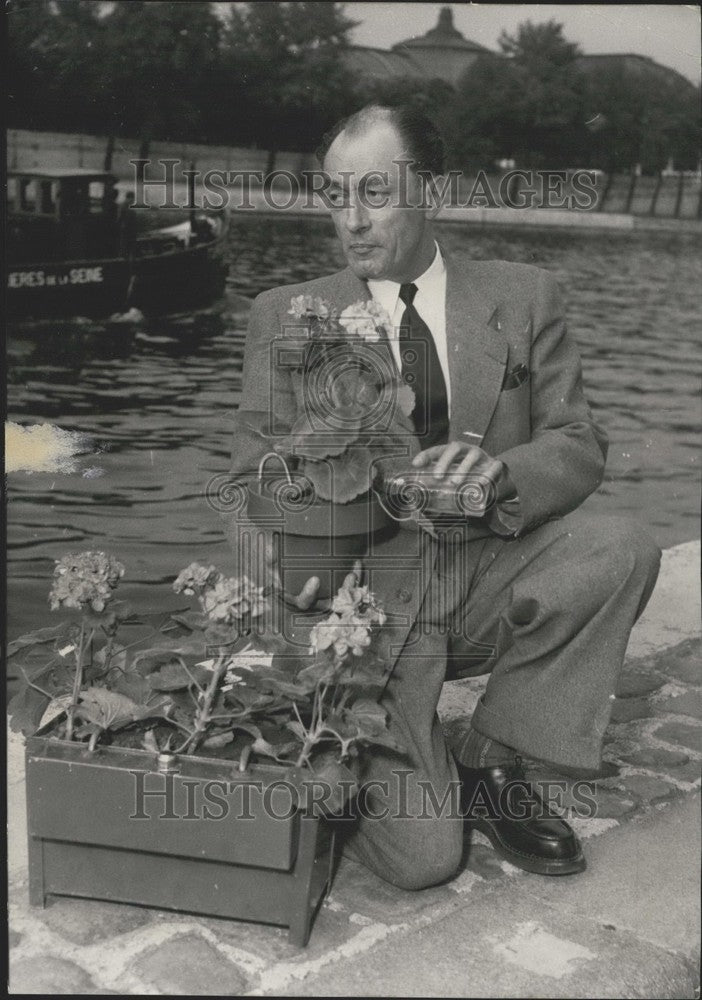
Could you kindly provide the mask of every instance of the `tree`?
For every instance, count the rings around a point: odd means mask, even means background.
[[[123,0],[114,4],[104,19],[100,53],[100,85],[98,91],[106,121],[112,129],[137,135],[145,142],[153,138],[176,140],[205,138],[203,125],[206,110],[213,100],[211,80],[220,56],[221,23],[210,4],[197,2],[155,3],[138,0]]]
[[[159,3],[126,0],[105,4],[88,0],[25,0],[12,6],[8,20],[12,116],[14,122],[32,127],[139,135],[144,141],[150,138],[193,139],[203,132],[204,113],[213,103],[212,77],[218,61],[221,24],[210,4],[197,2]]]
[[[101,32],[100,5],[86,0],[65,0],[60,4],[46,0],[23,0],[13,4],[8,11],[8,67],[10,120],[14,124],[42,128],[91,128],[101,111],[94,93],[99,77],[96,55],[98,48],[97,41]]]
[[[388,106],[409,105],[423,112],[435,123],[446,139],[450,127],[451,117],[448,113],[455,99],[455,90],[451,84],[439,78],[423,80],[412,77],[395,77],[385,80],[361,81],[356,88],[353,111],[357,110],[369,103],[376,103]]]
[[[316,145],[324,131],[339,117],[349,110],[351,98],[351,79],[339,55],[347,45],[347,33],[356,23],[345,17],[339,4],[306,2],[272,3],[229,4],[225,9],[224,58],[227,76],[234,90],[241,95],[243,103],[239,108],[231,108],[231,141],[257,142],[274,152],[279,149],[308,150]]]
[[[520,166],[560,168],[573,165],[582,142],[583,82],[576,63],[579,47],[563,37],[562,25],[550,21],[543,24],[522,23],[513,37],[503,32],[500,38],[502,55],[482,55],[458,81],[454,121],[454,158],[457,166],[491,168],[497,158],[515,159]]]
[[[699,93],[689,82],[642,59],[625,57],[617,62],[610,61],[596,66],[588,76],[586,94],[591,135],[592,165],[613,172],[631,171],[638,163],[645,174],[662,170],[671,158],[679,169],[695,169],[699,159]]]
[[[453,121],[448,133],[451,137],[449,151],[449,167],[474,173],[479,169],[493,169],[497,158],[522,158],[524,146],[527,138],[524,134],[525,124],[522,115],[524,92],[523,73],[506,60],[492,56],[479,57],[458,82],[456,95],[451,110]]]
[[[578,45],[567,41],[563,34],[563,25],[552,20],[539,24],[534,24],[529,20],[518,27],[516,35],[510,35],[503,30],[498,40],[502,52],[517,64],[525,67],[534,76],[552,77],[560,71],[569,69],[581,51]]]

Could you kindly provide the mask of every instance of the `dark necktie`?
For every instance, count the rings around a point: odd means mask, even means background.
[[[403,379],[414,390],[416,401],[412,415],[417,435],[423,449],[439,444],[447,443],[449,426],[447,390],[435,343],[431,332],[413,304],[417,289],[415,283],[401,284],[399,296],[406,306],[400,321],[400,339]]]

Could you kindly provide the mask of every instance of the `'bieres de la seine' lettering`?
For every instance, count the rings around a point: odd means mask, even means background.
[[[35,287],[44,287],[93,283],[102,283],[104,279],[102,266],[96,267],[78,267],[70,269],[67,273],[48,273],[43,270],[25,271],[15,271],[8,274],[8,288]]]

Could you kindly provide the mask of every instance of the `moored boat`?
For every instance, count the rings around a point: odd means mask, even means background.
[[[158,209],[135,210],[128,195],[120,202],[114,175],[92,170],[34,170],[8,172],[7,309],[9,319],[77,316],[104,317],[136,308],[149,316],[202,307],[222,293],[227,272],[226,247],[229,222],[227,213],[198,210],[179,213],[180,218],[166,220]]]

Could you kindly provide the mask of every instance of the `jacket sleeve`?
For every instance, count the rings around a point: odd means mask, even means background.
[[[259,295],[252,305],[245,346],[240,407],[233,414],[233,430],[231,438],[231,479],[237,484],[229,488],[230,503],[221,509],[225,534],[234,556],[236,575],[245,575],[261,584],[267,583],[265,561],[260,558],[261,546],[270,545],[270,539],[262,538],[263,532],[248,519],[246,508],[249,488],[256,480],[259,463],[265,454],[273,449],[276,440],[294,421],[296,412],[294,394],[288,372],[276,362],[276,354],[284,333],[279,294],[274,290]]]
[[[252,306],[245,345],[240,406],[233,416],[234,425],[231,449],[231,472],[238,476],[254,475],[261,457],[272,449],[277,439],[289,429],[296,416],[295,398],[289,373],[284,364],[285,320],[281,315],[278,291],[274,290],[258,296]]]
[[[561,516],[577,508],[602,482],[607,451],[607,434],[594,420],[583,392],[581,364],[579,354],[566,329],[563,303],[557,284],[548,272],[541,271],[534,301],[530,360],[531,386],[531,441],[511,448],[497,456],[507,466],[519,499],[519,513],[502,521],[512,522],[515,534],[522,535],[551,518]]]

